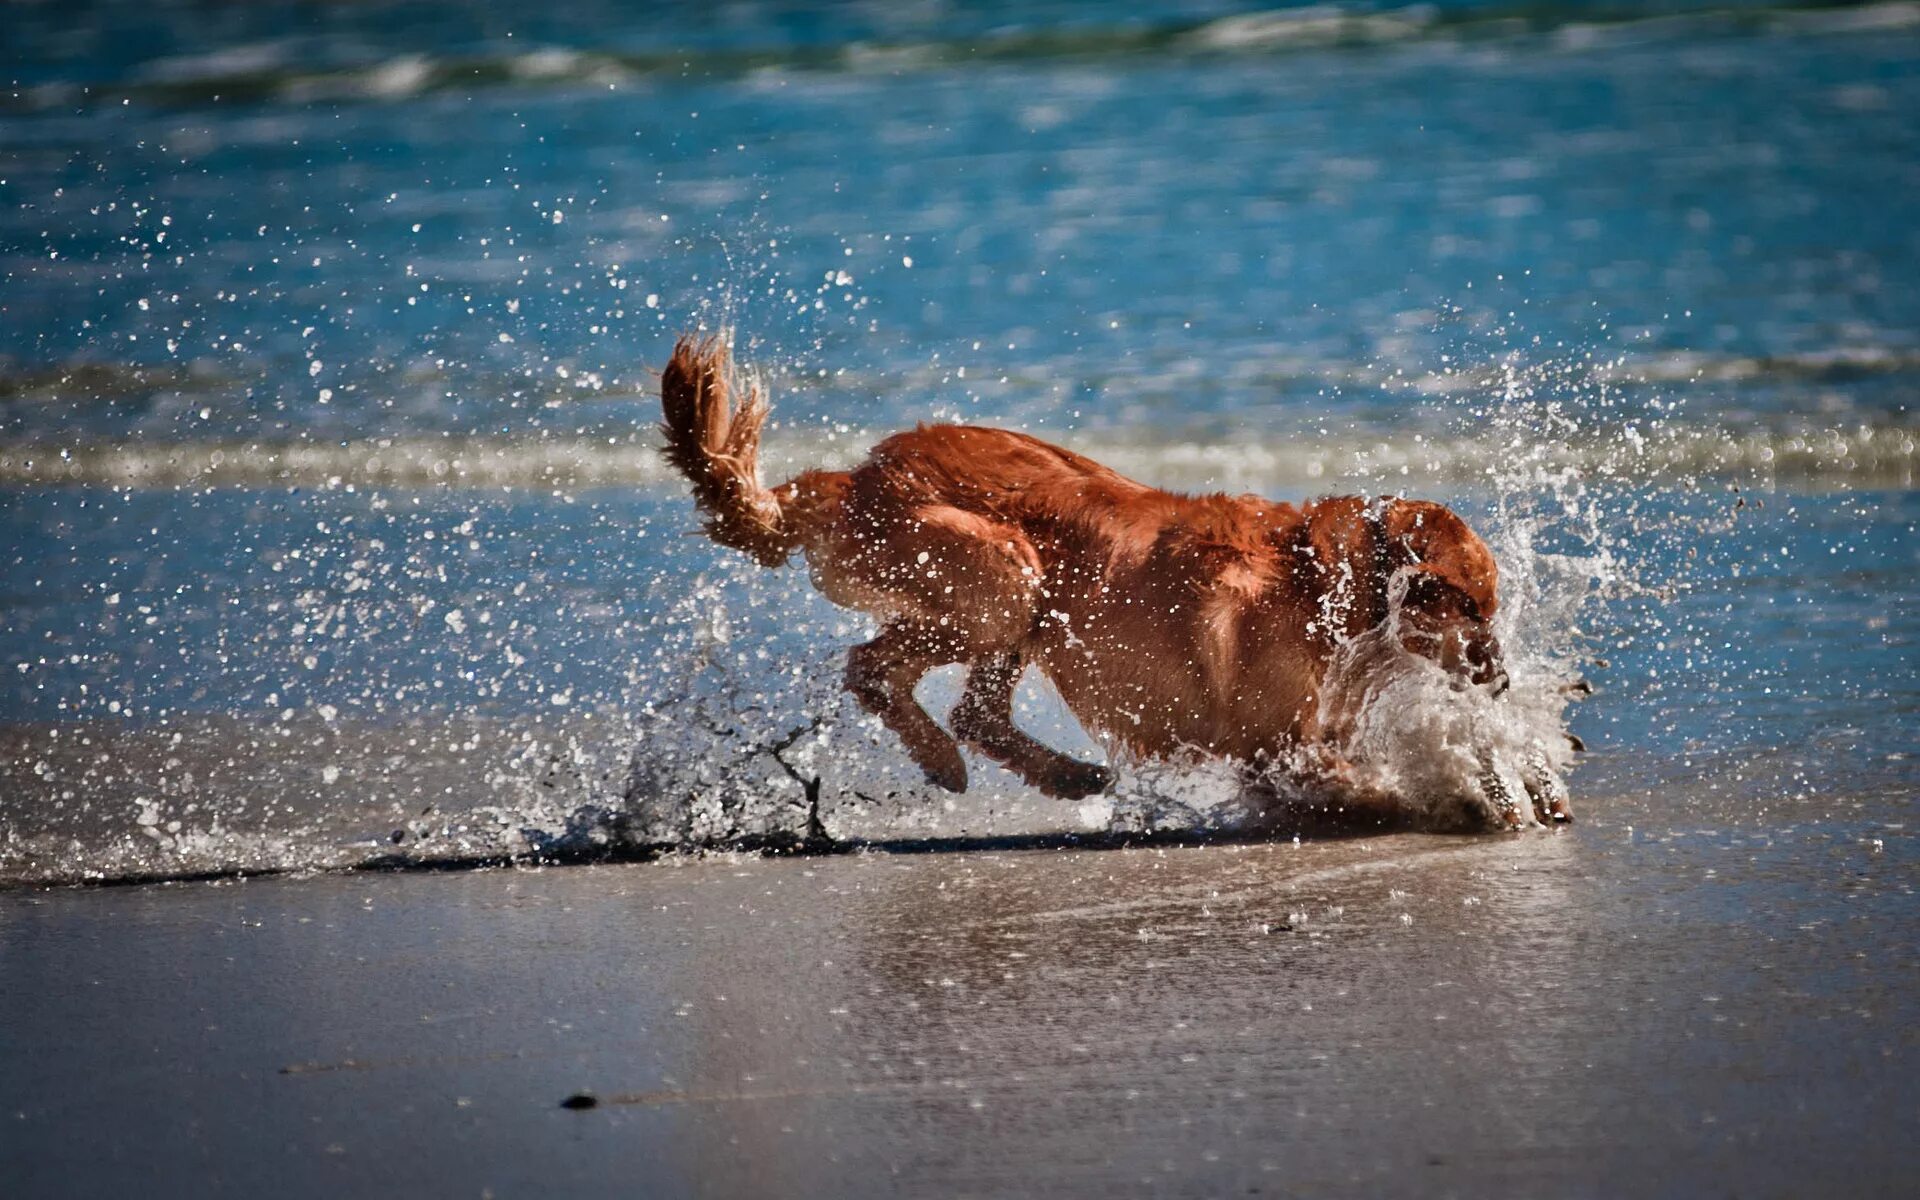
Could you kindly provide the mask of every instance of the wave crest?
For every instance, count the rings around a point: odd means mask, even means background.
[[[370,439],[340,443],[241,441],[0,444],[0,486],[99,485],[139,488],[226,486],[405,488],[679,487],[648,442],[583,439],[448,438],[420,436]],[[1486,482],[1514,452],[1503,437],[1347,434],[1263,442],[1129,437],[1108,433],[1074,436],[1034,430],[1146,482],[1179,489],[1323,491],[1342,482],[1392,478],[1399,486]],[[1756,480],[1855,487],[1910,486],[1920,465],[1920,429],[1885,419],[1842,426],[1779,429],[1623,424],[1638,440],[1637,453],[1624,459],[1616,442],[1555,441],[1529,448],[1542,469],[1591,472],[1646,481]],[[787,435],[770,438],[763,456],[770,477],[812,466],[845,466],[881,433],[826,436]]]
[[[1381,10],[1328,5],[1160,23],[1017,28],[981,35],[937,35],[913,41],[706,47],[696,52],[673,48],[614,51],[552,46],[448,56],[416,51],[340,61],[318,68],[295,66],[285,43],[245,45],[148,62],[124,78],[97,83],[45,82],[0,93],[0,111],[45,111],[139,103],[174,106],[230,103],[394,102],[437,91],[519,86],[642,86],[653,80],[792,72],[852,74],[944,69],[1045,59],[1243,55],[1435,41],[1494,42],[1546,34],[1559,54],[1606,46],[1624,32],[1638,38],[1755,32],[1812,35],[1881,34],[1920,27],[1920,4],[1912,0],[1869,0],[1835,5],[1745,5],[1676,10],[1657,3],[1606,12],[1549,12],[1535,7],[1450,9],[1424,4]]]

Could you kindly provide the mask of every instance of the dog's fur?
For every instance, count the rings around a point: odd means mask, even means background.
[[[1016,728],[1010,706],[1016,683],[1028,663],[1044,671],[1082,724],[1140,756],[1204,753],[1255,765],[1316,762],[1338,776],[1339,706],[1321,703],[1337,648],[1380,629],[1470,686],[1505,687],[1500,648],[1489,626],[1497,607],[1497,569],[1490,551],[1454,512],[1428,501],[1334,497],[1295,506],[1248,496],[1183,496],[1141,485],[1077,454],[1021,433],[973,426],[927,425],[885,439],[852,472],[810,470],[770,490],[758,479],[757,442],[768,408],[757,383],[740,389],[725,339],[683,337],[661,376],[667,460],[688,478],[712,539],[775,567],[800,550],[820,591],[837,604],[873,614],[880,634],[850,651],[845,686],[901,740],[930,781],[956,792],[966,788],[967,769],[954,739],[1003,764],[1048,796],[1073,799],[1104,789],[1110,772],[1059,753]],[[914,686],[931,668],[966,663],[969,676],[946,733],[915,701]],[[1535,796],[1543,821],[1550,803]]]

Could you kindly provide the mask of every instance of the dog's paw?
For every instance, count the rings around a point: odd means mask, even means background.
[[[1113,781],[1113,772],[1106,766],[1070,761],[1049,773],[1047,777],[1036,782],[1040,791],[1049,797],[1065,800],[1079,800],[1107,789]]]
[[[1569,823],[1573,820],[1566,786],[1553,769],[1544,752],[1536,747],[1525,758],[1522,775],[1523,783],[1532,802],[1536,818],[1542,824]]]
[[[1497,767],[1490,753],[1483,753],[1480,773],[1477,782],[1483,796],[1490,808],[1496,825],[1504,829],[1521,829],[1527,824],[1522,808],[1508,778]]]
[[[968,772],[957,748],[948,747],[945,754],[934,750],[916,758],[928,782],[945,790],[956,793],[965,793],[968,785]]]

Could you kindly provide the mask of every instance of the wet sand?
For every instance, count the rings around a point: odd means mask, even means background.
[[[1394,837],[1236,846],[695,860],[543,869],[350,874],[206,884],[0,892],[0,1161],[11,1196],[153,1194],[687,1194],[1908,1195],[1920,1170],[1914,843],[1898,788],[1877,798],[1823,798],[1746,820],[1687,821],[1663,800],[1590,797],[1576,828],[1505,838]]]

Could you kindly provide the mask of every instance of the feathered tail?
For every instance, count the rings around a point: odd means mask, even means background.
[[[708,517],[706,531],[715,542],[748,552],[764,565],[781,566],[801,540],[785,518],[781,497],[761,484],[758,469],[758,439],[769,409],[758,382],[749,378],[736,409],[733,396],[740,388],[725,335],[681,336],[661,377],[666,460],[690,480],[696,503]]]

